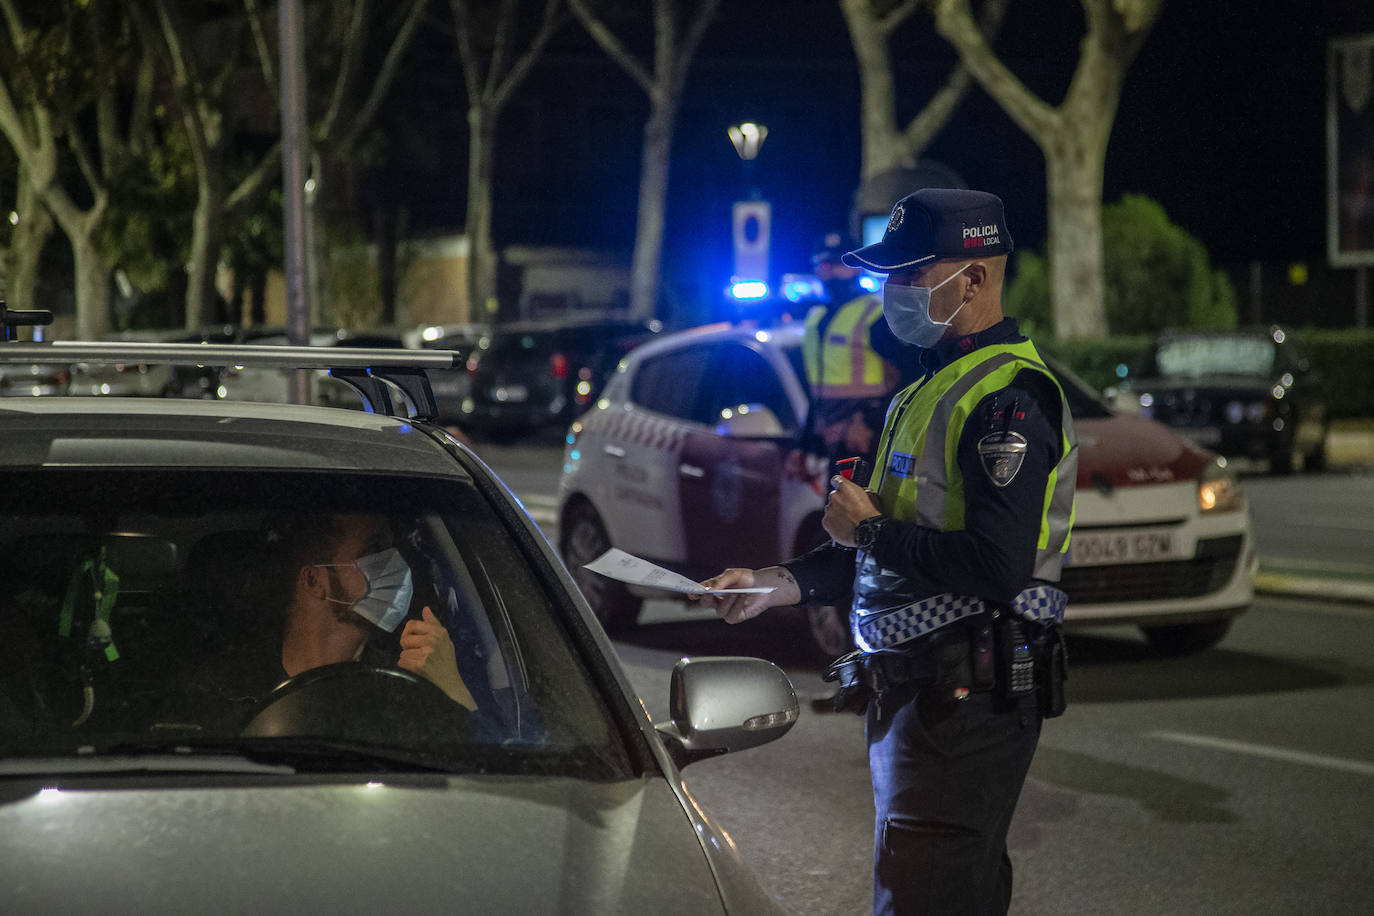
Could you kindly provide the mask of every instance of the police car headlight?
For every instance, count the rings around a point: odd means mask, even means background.
[[[1204,513],[1232,511],[1242,508],[1244,504],[1243,491],[1232,473],[1227,469],[1224,458],[1220,458],[1206,468],[1199,479],[1198,494],[1199,509]]]

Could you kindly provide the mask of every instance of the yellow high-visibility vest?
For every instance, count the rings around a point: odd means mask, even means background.
[[[804,364],[813,399],[842,399],[879,397],[890,393],[899,376],[897,368],[873,351],[870,344],[870,329],[876,321],[882,320],[881,298],[875,294],[866,294],[841,305],[825,328],[824,339],[821,338],[821,325],[827,311],[825,306],[815,306],[807,315],[803,347]]]

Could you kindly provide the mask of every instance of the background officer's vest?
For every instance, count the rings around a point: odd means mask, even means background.
[[[803,348],[805,370],[814,398],[838,399],[882,397],[890,392],[898,377],[898,370],[871,349],[869,331],[875,322],[882,319],[881,298],[871,293],[851,300],[840,307],[821,332],[827,310],[825,306],[813,307],[807,315]]]
[[[1073,518],[1073,499],[1077,468],[1077,450],[1069,409],[1057,382],[1030,341],[982,347],[950,364],[930,378],[911,385],[895,397],[882,433],[874,477],[881,513],[944,532],[964,529],[964,483],[957,459],[957,449],[965,423],[982,398],[1009,385],[1018,373],[1028,369],[1044,373],[1061,393],[1062,456],[1047,478],[1033,578],[1058,582]],[[919,598],[910,579],[880,567],[868,553],[860,550],[856,566],[854,618],[856,629],[864,616],[905,604]],[[1020,460],[1011,445],[1004,452],[1007,461]]]

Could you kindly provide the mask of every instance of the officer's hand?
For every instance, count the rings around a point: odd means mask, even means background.
[[[404,627],[400,640],[401,652],[397,666],[431,681],[453,700],[470,710],[476,710],[477,704],[458,672],[454,647],[447,630],[427,606],[422,609],[422,620],[409,620]]]
[[[835,488],[829,496],[821,526],[838,543],[845,546],[855,546],[853,537],[855,526],[861,521],[881,514],[868,491],[837,474],[831,479]]]
[[[719,617],[732,624],[739,623],[757,616],[770,607],[797,604],[801,599],[800,589],[784,567],[776,566],[756,571],[742,568],[731,568],[700,584],[711,589],[770,587],[772,592],[760,594],[690,595],[692,599],[714,607]]]

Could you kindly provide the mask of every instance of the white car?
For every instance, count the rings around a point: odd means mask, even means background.
[[[820,526],[826,491],[824,472],[802,480],[785,472],[783,462],[806,415],[807,396],[801,362],[802,326],[794,323],[769,328],[717,325],[680,332],[637,348],[622,361],[598,403],[569,429],[560,488],[560,549],[589,602],[608,627],[632,624],[643,596],[618,583],[580,569],[582,565],[614,546],[700,580],[728,566],[764,566],[794,556],[826,538]],[[1065,627],[1105,623],[1138,624],[1153,644],[1170,651],[1192,651],[1216,644],[1252,600],[1257,559],[1245,495],[1222,459],[1154,421],[1115,413],[1072,373],[1051,362],[1068,396],[1080,444],[1076,516],[1062,585],[1071,597]],[[833,656],[848,650],[847,607],[805,608],[806,632],[818,653]]]

